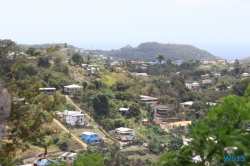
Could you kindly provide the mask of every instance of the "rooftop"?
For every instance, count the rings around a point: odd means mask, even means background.
[[[82,132],[82,134],[87,135],[93,135],[98,133],[90,132]]]
[[[74,84],[65,86],[63,87],[70,88],[83,88],[83,87],[76,84]]]
[[[190,105],[190,107],[193,103],[193,101],[189,101],[187,102],[179,103],[185,105]]]
[[[158,98],[152,97],[150,96],[140,95],[141,100],[158,100]]]
[[[56,88],[51,87],[49,88],[39,88],[39,90],[56,90]]]
[[[133,130],[133,129],[122,127],[115,129],[118,131],[124,132]]]
[[[77,155],[77,153],[65,152],[67,153],[62,154],[61,157],[72,157]]]
[[[178,121],[180,122],[176,122],[168,124],[168,125],[177,126],[184,126],[191,125],[191,121]]]

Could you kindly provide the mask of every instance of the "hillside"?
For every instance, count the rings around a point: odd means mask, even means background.
[[[249,63],[250,61],[250,56],[248,57],[247,57],[243,59],[239,60],[242,62]]]
[[[119,50],[104,51],[100,50],[96,50],[97,53],[103,54],[109,56],[122,58],[128,60],[142,59],[145,60],[152,61],[156,60],[156,57],[160,54],[164,55],[164,58],[167,59],[176,60],[180,59],[193,60],[197,59],[202,60],[206,60],[217,59],[217,57],[213,55],[206,51],[202,50],[190,45],[169,44],[163,44],[155,42],[145,42],[147,43],[143,43],[138,46],[134,48],[128,45],[119,49]]]

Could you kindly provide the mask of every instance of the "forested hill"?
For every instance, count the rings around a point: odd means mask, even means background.
[[[215,59],[219,58],[215,56],[206,51],[202,50],[190,45],[169,44],[163,44],[155,42],[148,42],[140,44],[138,47],[134,48],[128,45],[118,50],[104,51],[100,50],[96,50],[98,53],[114,57],[119,57],[128,60],[132,60],[141,59],[145,60],[152,61],[156,60],[156,57],[161,54],[163,55],[165,59],[178,60],[178,59],[195,60],[197,59],[202,60],[208,60]]]
[[[249,63],[250,61],[250,56],[248,57],[247,57],[243,59],[239,60],[242,62],[246,62]]]

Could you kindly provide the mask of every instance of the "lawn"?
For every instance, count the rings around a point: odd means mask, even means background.
[[[106,140],[106,141],[110,142],[114,142],[112,141],[106,137],[104,133],[102,133],[99,129],[95,128],[93,129],[79,128],[68,128],[69,131],[76,136],[81,139],[82,132],[93,132],[98,134],[101,139],[103,139],[105,136]]]

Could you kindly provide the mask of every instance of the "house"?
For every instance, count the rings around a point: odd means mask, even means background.
[[[115,62],[111,62],[110,65],[111,66],[119,66],[120,65],[118,61],[113,61]]]
[[[131,75],[140,76],[148,76],[147,73],[138,73],[134,72],[130,74],[133,74]]]
[[[114,131],[116,131],[116,135],[119,139],[119,140],[124,142],[133,140],[135,137],[135,131],[133,129],[122,127],[118,128]]]
[[[77,90],[83,91],[83,86],[75,85],[77,84],[74,84],[70,85],[64,86],[64,94],[69,95],[72,97],[74,96],[74,91]]]
[[[13,97],[12,102],[15,103],[26,103],[26,99],[25,98],[21,98]]]
[[[209,66],[204,66],[204,69],[207,70],[211,67]]]
[[[216,106],[217,104],[218,103],[206,102],[206,105],[212,106]]]
[[[66,124],[73,125],[84,125],[84,114],[80,113],[82,112],[74,111],[70,111],[66,110],[65,109],[64,114],[63,116],[66,122]]]
[[[58,118],[63,118],[64,115],[65,114],[59,111],[55,111],[55,115],[56,114]]]
[[[249,77],[250,75],[249,73],[244,73],[240,75],[243,77]]]
[[[191,121],[181,121],[177,122],[166,124],[166,129],[168,130],[176,128],[176,127],[180,127],[183,131],[187,133],[188,131],[188,130],[187,126],[190,125],[191,125]]]
[[[208,79],[209,77],[209,75],[207,74],[205,75],[201,75],[201,78],[204,79]]]
[[[120,111],[122,115],[127,115],[129,112],[129,108],[120,108],[119,111]]]
[[[56,90],[56,88],[52,87],[48,88],[39,88],[39,91],[43,93],[49,94],[49,95],[54,93]]]
[[[212,65],[215,65],[217,63],[214,61],[209,61],[208,63]]]
[[[77,153],[66,152],[64,153],[59,157],[61,161],[66,162],[70,164],[72,164],[77,157]]]
[[[143,125],[148,125],[149,124],[149,120],[147,119],[143,119],[142,122]]]
[[[212,76],[216,77],[220,77],[222,75],[220,73],[216,73]]]
[[[153,110],[155,110],[155,114],[161,116],[168,116],[169,114],[167,110],[167,108],[157,108],[157,107]]]
[[[183,62],[183,60],[176,60],[178,61],[173,61],[172,64],[180,66]]]
[[[209,62],[207,61],[203,61],[204,66],[205,65],[209,64]]]
[[[98,134],[97,133],[89,132],[82,132],[82,138],[86,143],[91,144],[96,144],[100,143],[100,139],[101,140]]]
[[[150,96],[140,95],[140,100],[145,103],[148,104],[158,104],[158,98],[152,97]]]
[[[130,61],[131,64],[135,65],[139,62],[136,61]]]
[[[57,165],[58,164],[60,164],[54,160],[43,158],[45,159],[38,160],[40,161],[37,160],[33,162],[33,165],[37,164],[35,165],[39,166],[48,166],[53,163]]]
[[[185,83],[186,87],[191,90],[198,90],[199,88],[199,83],[195,82],[193,83],[189,84],[191,83]]]
[[[207,80],[203,80],[203,84],[207,86],[209,86],[213,85],[212,80],[206,79]]]
[[[226,61],[227,60],[220,59],[219,61],[218,59],[218,64],[220,64],[224,63],[225,65]]]
[[[230,64],[234,64],[235,62],[235,60],[229,60],[228,63]]]
[[[193,101],[190,101],[186,102],[180,103],[181,107],[184,108],[189,108],[191,105],[192,107]]]

